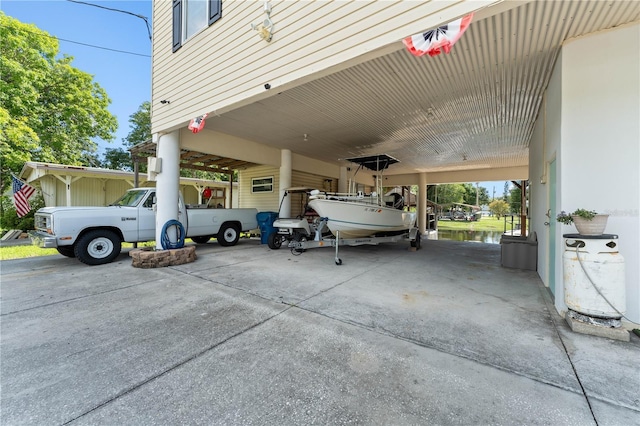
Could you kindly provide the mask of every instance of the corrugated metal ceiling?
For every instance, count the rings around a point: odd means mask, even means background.
[[[640,1],[533,1],[488,18],[474,21],[449,54],[435,57],[414,57],[403,49],[286,91],[267,99],[207,120],[206,127],[332,163],[351,157],[385,153],[398,159],[402,162],[389,170],[390,174],[519,166],[528,164],[528,146],[542,98],[562,43],[568,39],[640,20]]]

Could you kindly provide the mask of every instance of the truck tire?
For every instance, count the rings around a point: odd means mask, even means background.
[[[221,226],[216,238],[219,244],[224,247],[231,246],[235,245],[239,239],[240,233],[235,225],[226,223]]]
[[[60,246],[56,248],[59,253],[60,254],[67,257],[71,258],[75,258],[76,256],[74,250],[74,246],[72,245],[70,246]]]
[[[210,240],[211,236],[194,236],[196,237],[191,237],[192,241],[198,244],[205,244]]]
[[[272,233],[268,235],[267,243],[269,248],[272,249],[278,249],[281,247],[282,243],[282,236],[280,235],[276,232],[272,232]]]
[[[86,233],[79,238],[75,245],[75,256],[83,263],[90,265],[98,265],[110,263],[121,253],[121,240],[114,232],[107,230],[94,230]]]

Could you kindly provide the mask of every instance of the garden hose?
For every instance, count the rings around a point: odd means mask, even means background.
[[[161,236],[161,245],[164,250],[171,249],[175,249],[184,247],[185,230],[182,224],[177,220],[168,220],[164,225],[162,229]],[[177,236],[177,242],[174,243],[170,241],[168,234],[168,229],[173,226],[177,227],[176,228]]]

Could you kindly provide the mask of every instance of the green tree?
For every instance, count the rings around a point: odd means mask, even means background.
[[[138,110],[129,117],[130,128],[131,130],[123,141],[124,145],[130,148],[136,144],[148,141],[152,138],[151,137],[150,101],[145,101],[139,106]]]
[[[76,165],[95,165],[97,145],[93,138],[111,141],[117,128],[117,120],[107,109],[111,101],[103,88],[93,81],[93,76],[71,66],[73,58],[66,55],[58,57],[59,46],[57,39],[33,25],[25,24],[0,12],[0,159],[2,166],[2,178],[3,190],[10,184],[9,173],[20,171],[26,161],[42,161]]]
[[[476,205],[476,200],[478,201],[478,205],[484,205],[489,203],[489,198],[488,193],[486,188],[482,187],[477,187],[475,184],[467,183],[462,184],[465,190],[463,203],[471,205]],[[478,193],[478,197],[476,199],[476,193]]]
[[[463,185],[459,184],[441,184],[439,185],[429,186],[427,192],[427,198],[441,205],[446,205],[456,203],[463,203],[466,191]]]
[[[520,188],[515,187],[509,191],[509,199],[510,211],[513,213],[520,214],[521,210],[521,196],[522,192]]]
[[[489,204],[489,209],[492,214],[498,219],[505,215],[509,212],[509,204],[503,200],[501,199],[496,199]]]
[[[150,101],[144,101],[138,108],[138,110],[129,116],[130,131],[126,137],[121,140],[124,147],[105,149],[103,166],[110,169],[132,171],[133,169],[133,162],[130,153],[128,149],[139,143],[145,142],[151,139]],[[141,165],[141,172],[146,171],[146,162]]]
[[[132,171],[133,169],[132,159],[130,153],[122,148],[106,148],[103,156],[103,160],[100,167],[102,167],[114,170]],[[144,165],[146,168],[146,163]]]
[[[508,202],[509,200],[508,201],[510,187],[510,183],[509,181],[505,181],[504,186],[502,199],[504,200],[502,201]]]

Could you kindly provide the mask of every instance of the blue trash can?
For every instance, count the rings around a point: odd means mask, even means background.
[[[274,221],[278,218],[278,212],[259,212],[256,217],[259,227],[261,235],[261,244],[268,244],[268,236],[273,232],[275,232],[275,228],[273,226]]]

